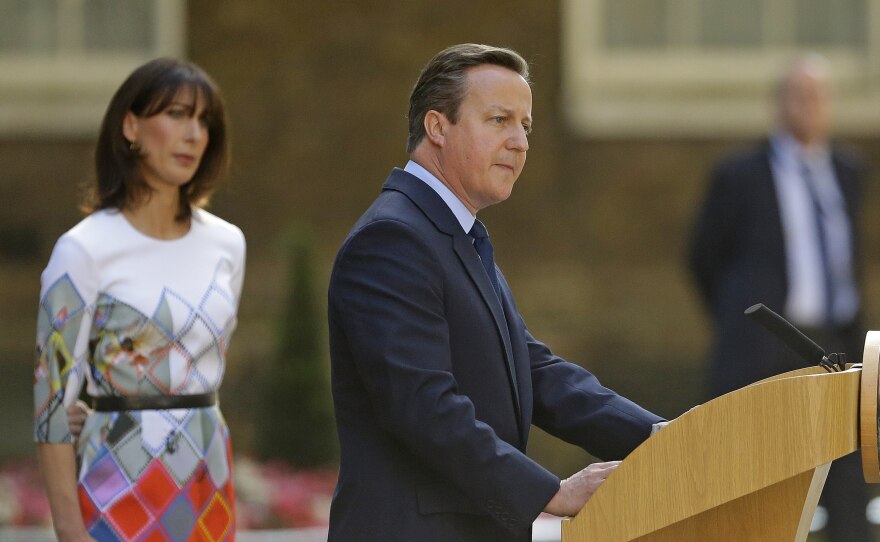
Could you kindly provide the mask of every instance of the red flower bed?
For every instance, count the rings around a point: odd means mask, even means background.
[[[49,524],[49,508],[35,460],[17,460],[0,465],[0,525],[23,526],[40,526]]]
[[[336,471],[298,471],[282,463],[272,463],[260,464],[246,457],[237,458],[234,467],[238,529],[296,528],[327,526],[329,506],[337,475]],[[15,460],[0,465],[0,525],[21,527],[28,526],[45,526],[50,524],[49,506],[34,459]]]

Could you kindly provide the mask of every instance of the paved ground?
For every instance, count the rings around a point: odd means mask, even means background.
[[[326,529],[320,528],[312,529],[280,530],[246,531],[237,533],[236,542],[325,542],[327,537]],[[30,528],[16,529],[0,527],[0,542],[56,542],[51,530],[39,528]],[[536,521],[533,531],[533,541],[538,542],[559,542],[560,528],[558,520],[542,518]]]
[[[277,530],[255,531],[245,531],[236,534],[236,542],[325,542],[327,538],[326,529],[317,529]],[[50,530],[37,528],[17,529],[4,528],[0,527],[0,541],[5,542],[55,542],[55,538]]]

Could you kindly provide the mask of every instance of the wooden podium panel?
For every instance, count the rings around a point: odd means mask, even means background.
[[[831,461],[858,449],[861,365],[831,374],[818,367],[785,373],[732,392],[683,414],[636,449],[605,482],[576,517],[562,521],[563,542],[731,540],[743,541],[804,540]]]
[[[809,532],[812,516],[807,510],[815,509],[830,466],[827,462],[812,472],[808,471],[763,489],[757,499],[753,494],[733,500],[726,506],[713,508],[686,520],[635,539],[639,541],[669,542],[723,540],[733,540],[745,542],[758,542],[796,540],[804,540]],[[805,502],[804,495],[811,506],[804,506],[798,503]],[[788,521],[780,521],[780,518],[792,518]],[[799,518],[797,522],[791,520]]]

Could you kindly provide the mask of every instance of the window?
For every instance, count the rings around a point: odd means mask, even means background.
[[[183,36],[185,28],[185,2],[181,0],[0,0],[0,135],[95,135],[112,93],[136,66],[154,57],[165,55],[179,56],[183,54]]]
[[[880,122],[880,0],[651,0],[562,0],[563,59],[563,103],[573,129],[583,135],[604,137],[625,136],[699,136],[754,135],[766,131],[771,122],[770,96],[780,69],[799,52],[813,51],[825,55],[830,60],[835,96],[835,119],[838,132],[853,134],[876,132]]]

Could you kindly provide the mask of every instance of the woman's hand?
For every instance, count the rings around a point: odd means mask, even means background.
[[[74,438],[78,440],[84,426],[86,420],[92,412],[83,401],[77,400],[75,403],[66,408],[66,412],[68,420],[69,429]]]

